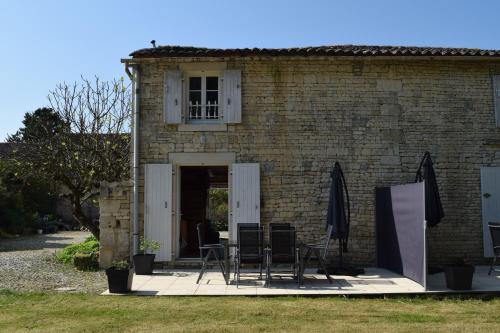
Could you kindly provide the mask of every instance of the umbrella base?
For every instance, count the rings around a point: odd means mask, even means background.
[[[364,269],[344,266],[328,266],[327,268],[329,276],[330,275],[337,275],[352,276],[356,276],[365,273]],[[323,269],[318,269],[317,272],[319,274],[323,274],[325,273]]]

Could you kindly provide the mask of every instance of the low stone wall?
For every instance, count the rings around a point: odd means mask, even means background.
[[[111,267],[113,260],[120,260],[129,259],[130,255],[130,251],[131,235],[130,236],[131,222],[130,206],[131,198],[131,184],[129,180],[124,182],[106,183],[101,183],[99,203],[100,211],[100,266],[103,268]]]

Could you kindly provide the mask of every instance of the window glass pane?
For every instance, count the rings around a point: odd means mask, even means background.
[[[209,90],[218,90],[218,77],[206,77],[206,89]]]
[[[199,91],[190,91],[189,94],[189,100],[190,104],[194,105],[197,104],[201,104],[201,92]]]
[[[201,77],[190,77],[189,80],[189,90],[201,90]]]
[[[206,104],[218,104],[218,92],[216,91],[207,91],[206,94]]]

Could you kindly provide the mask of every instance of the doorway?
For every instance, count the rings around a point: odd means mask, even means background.
[[[217,243],[222,239],[227,239],[228,235],[228,166],[180,166],[180,208],[179,249],[179,258],[199,258],[199,248],[197,230],[197,224],[202,223],[205,227],[205,238],[207,243]]]

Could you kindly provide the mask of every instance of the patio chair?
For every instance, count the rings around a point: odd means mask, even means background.
[[[493,257],[491,265],[489,270],[488,275],[490,275],[494,268],[496,262],[496,258],[500,256],[500,223],[495,223],[489,222],[488,225],[490,232],[492,242],[493,252]]]
[[[235,278],[237,287],[239,286],[240,276],[240,269],[242,265],[250,264],[259,266],[260,274],[260,279],[262,279],[262,272],[264,260],[264,250],[263,227],[256,223],[244,223],[242,224],[238,224],[237,237],[237,245],[235,257]]]
[[[274,230],[287,230],[294,229],[294,227],[289,223],[271,223],[269,229],[270,227],[269,231]]]
[[[314,244],[302,244],[302,246],[305,251],[305,253],[302,259],[306,261],[301,266],[302,270],[301,275],[302,277],[304,271],[311,259],[317,260],[318,266],[318,274],[320,269],[322,270],[330,283],[334,283],[330,275],[329,275],[326,263],[326,257],[328,252],[331,239],[331,235],[333,227],[333,225],[329,225],[326,234],[325,239],[321,242]]]
[[[270,224],[269,235],[269,245],[266,249],[266,281],[265,286],[269,287],[272,279],[271,272],[271,267],[274,265],[290,265],[293,277],[297,279],[298,285],[300,286],[299,250],[296,245],[296,233],[295,228],[288,224]]]
[[[212,258],[213,257],[218,265],[226,283],[228,285],[228,280],[225,273],[225,269],[222,257],[221,259],[219,254],[224,253],[225,249],[224,245],[219,243],[215,244],[205,244],[205,226],[201,223],[197,224],[197,229],[199,244],[200,258],[202,261],[202,266],[196,283],[198,284],[205,272],[207,266],[211,264]]]

